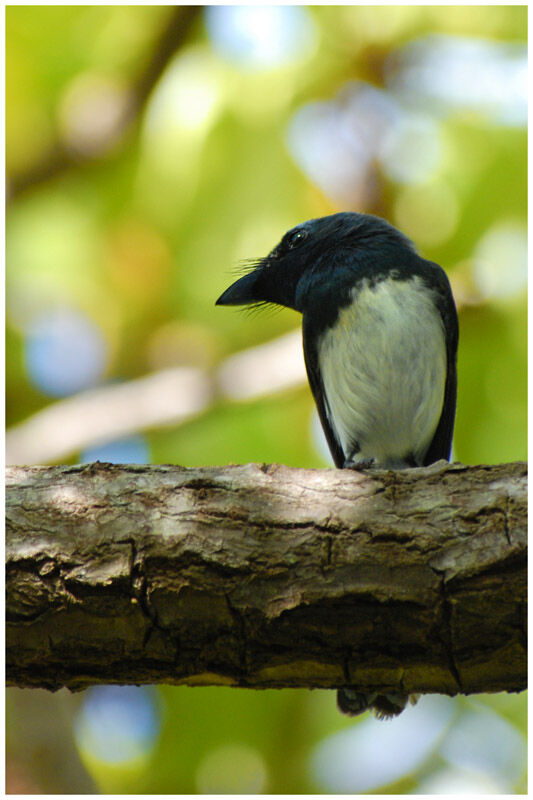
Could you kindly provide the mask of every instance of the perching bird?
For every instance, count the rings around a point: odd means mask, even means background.
[[[249,305],[273,303],[302,312],[304,355],[308,378],[335,466],[362,469],[372,466],[395,469],[427,465],[450,456],[456,405],[456,358],[458,339],[457,313],[448,279],[442,267],[419,256],[411,240],[383,219],[365,214],[346,212],[307,221],[288,231],[271,253],[256,264],[254,269],[231,285],[217,300],[217,305]],[[356,716],[371,707],[381,718],[401,713],[408,700],[407,694],[371,694],[345,688],[338,690],[338,706],[342,712]]]

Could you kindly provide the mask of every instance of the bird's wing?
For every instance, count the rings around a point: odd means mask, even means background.
[[[345,456],[328,417],[327,402],[318,364],[318,358],[315,333],[306,322],[304,315],[303,326],[303,346],[305,363],[309,382],[315,401],[324,433],[336,467],[341,468],[345,461]]]
[[[424,458],[424,465],[429,465],[441,459],[449,460],[450,456],[455,416],[457,382],[455,361],[448,364],[445,388],[443,407],[440,419],[432,441]]]
[[[437,307],[442,318],[446,341],[447,369],[443,406],[440,419],[433,438],[424,459],[424,465],[429,465],[440,459],[449,460],[453,435],[456,405],[457,383],[457,371],[456,367],[458,336],[458,323],[457,312],[447,277],[439,268],[439,285],[435,298]]]

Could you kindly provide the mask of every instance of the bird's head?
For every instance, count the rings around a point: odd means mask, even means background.
[[[411,242],[395,228],[383,219],[374,216],[352,212],[342,212],[336,214],[307,221],[289,230],[268,256],[256,263],[251,271],[232,284],[216,301],[216,305],[252,305],[262,303],[272,303],[303,311],[306,295],[310,286],[340,277],[340,273],[348,270],[353,274],[374,255],[381,252],[381,258],[395,247],[414,252]]]

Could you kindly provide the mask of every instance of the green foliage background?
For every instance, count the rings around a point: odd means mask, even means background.
[[[380,87],[387,57],[417,38],[436,33],[496,42],[524,42],[526,29],[526,6],[312,6],[305,10],[312,24],[314,44],[293,58],[269,68],[250,68],[226,57],[212,44],[201,12],[134,120],[102,151],[89,151],[77,142],[79,104],[103,92],[117,103],[138,80],[173,9],[165,6],[12,6],[7,8],[7,172],[12,188],[7,215],[7,425],[16,425],[56,400],[41,391],[28,373],[26,341],[28,319],[48,307],[65,306],[85,314],[104,335],[107,351],[104,381],[126,381],[169,366],[190,365],[210,370],[234,352],[265,342],[299,326],[298,316],[290,311],[252,316],[214,307],[214,300],[231,281],[240,260],[267,253],[289,226],[342,208],[300,169],[287,144],[287,130],[294,113],[311,101],[332,102],[346,83],[361,80]],[[468,463],[513,461],[526,458],[526,336],[525,281],[513,291],[505,291],[507,264],[504,257],[493,279],[496,291],[483,292],[476,277],[478,245],[492,228],[525,232],[527,139],[524,127],[502,124],[473,108],[441,113],[437,126],[445,154],[426,182],[400,183],[374,164],[379,190],[361,210],[382,214],[418,241],[425,256],[444,265],[452,281],[460,310],[459,389],[454,458]],[[295,793],[329,791],[309,768],[312,749],[329,735],[370,721],[349,721],[336,713],[332,692],[265,692],[159,687],[161,733],[141,757],[110,766],[78,748],[84,765],[100,791],[164,793],[239,791],[236,766],[210,784],[201,784],[199,769],[219,747],[251,748],[266,775],[259,791]],[[307,385],[247,402],[215,401],[205,412],[183,424],[144,432],[152,462],[190,466],[262,461],[314,468],[326,464],[311,437],[312,402]],[[61,791],[50,760],[38,761],[21,742],[30,708],[16,694],[9,702],[9,755],[16,792],[25,781],[43,791]],[[456,700],[456,720],[485,705],[525,736],[525,695]],[[413,792],[429,777],[450,768],[437,750],[388,791]],[[447,235],[430,236],[450,209],[441,198],[449,197],[456,215]],[[39,170],[53,152],[60,152],[64,164],[41,181]],[[60,700],[69,720],[76,721],[81,701]],[[523,792],[523,779],[514,776],[502,791]],[[197,120],[194,109],[203,90],[208,98]],[[224,763],[247,759],[229,750]]]

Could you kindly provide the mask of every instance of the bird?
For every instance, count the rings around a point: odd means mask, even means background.
[[[448,277],[441,266],[420,256],[412,240],[382,217],[358,212],[341,212],[303,222],[288,230],[268,255],[252,262],[250,270],[229,286],[216,301],[216,306],[277,304],[302,313],[303,351],[308,380],[334,464],[338,468],[365,470],[370,468],[399,469],[426,466],[450,456],[456,410],[458,326],[457,311]],[[409,699],[408,693],[382,694],[345,687],[337,689],[337,703],[341,712],[355,716],[372,709],[378,718],[389,718],[401,713]]]

